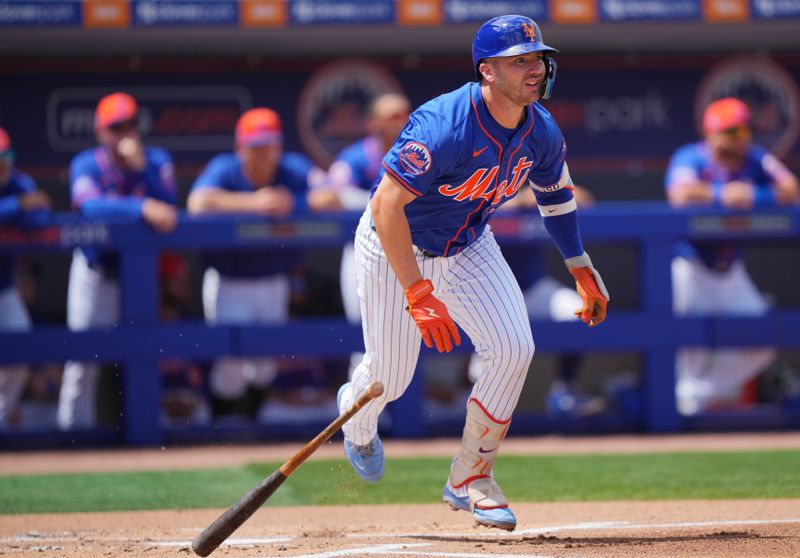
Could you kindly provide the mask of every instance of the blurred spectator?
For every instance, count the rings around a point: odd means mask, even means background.
[[[180,358],[173,358],[159,361],[159,370],[162,380],[162,422],[166,424],[181,425],[202,425],[210,422],[211,411],[204,392],[204,370],[199,364]],[[159,261],[160,317],[163,322],[175,322],[187,316],[190,292],[190,276],[189,269],[184,259],[176,253],[168,252],[162,254]]]
[[[236,125],[236,152],[221,154],[212,159],[195,181],[187,201],[188,210],[192,215],[228,213],[249,214],[272,218],[285,218],[306,208],[306,197],[309,183],[324,180],[324,172],[313,165],[309,158],[299,153],[284,152],[281,120],[276,112],[267,108],[255,108],[243,113]],[[276,249],[242,253],[207,253],[202,296],[206,321],[210,324],[280,323],[288,319],[290,286],[289,273],[300,255],[294,251]],[[209,387],[214,397],[215,414],[244,413],[254,417],[263,399],[263,393],[276,374],[276,364],[273,358],[244,358],[222,357],[215,362],[210,373]]]
[[[407,122],[411,109],[410,101],[403,94],[389,93],[376,97],[371,104],[367,120],[367,128],[369,135],[343,150],[329,169],[328,179],[323,187],[313,189],[309,194],[309,207],[315,211],[354,211],[363,212],[369,202],[371,189],[382,172],[382,160]],[[351,324],[361,324],[360,302],[357,293],[356,268],[354,260],[354,243],[347,243],[343,250],[340,269],[341,294],[346,317]],[[351,359],[352,368],[361,361],[362,353],[355,353]]]
[[[800,197],[797,179],[778,159],[763,148],[751,143],[750,112],[746,104],[738,99],[724,98],[713,102],[706,108],[703,117],[704,141],[680,147],[672,157],[665,178],[667,197],[672,207],[715,206],[737,211],[748,211],[754,208],[797,203]],[[742,247],[737,242],[689,242],[680,246],[672,265],[673,305],[675,315],[764,315],[768,310],[768,305],[748,274],[742,258]],[[676,356],[677,400],[679,411],[684,414],[698,413],[737,399],[742,387],[770,363],[775,354],[772,348],[710,350],[699,348],[681,349]]]
[[[547,319],[555,321],[572,321],[578,319],[574,312],[582,307],[581,297],[574,288],[563,285],[547,274],[545,247],[537,244],[522,245],[504,245],[501,249],[504,256],[522,289],[528,314],[531,319]],[[605,403],[601,397],[580,393],[576,386],[581,358],[578,353],[566,353],[558,356],[556,375],[545,401],[547,413],[555,417],[582,417],[598,413],[604,409]],[[523,189],[514,199],[505,204],[501,210],[512,209],[530,209],[538,207],[532,189]],[[591,205],[595,200],[589,191],[579,186],[573,186],[573,194],[578,205],[584,207]],[[474,382],[483,373],[481,359],[473,354],[469,367],[469,377]]]
[[[170,233],[177,224],[176,187],[173,165],[169,153],[162,149],[144,146],[139,132],[137,101],[128,94],[117,92],[102,98],[95,110],[95,129],[98,147],[85,150],[75,156],[70,169],[71,200],[74,208],[89,219],[142,219],[159,233]],[[69,277],[67,305],[67,323],[73,331],[114,326],[119,318],[118,257],[114,254],[102,253],[93,248],[79,248],[74,251]],[[92,428],[96,422],[96,391],[99,369],[99,363],[68,361],[65,366],[59,402],[58,421],[61,429]]]
[[[329,422],[338,416],[339,412],[335,397],[336,380],[341,380],[330,366],[320,359],[303,357],[286,359],[278,363],[278,372],[269,389],[268,403],[260,409],[258,418],[260,423],[307,423],[311,421]]]
[[[50,198],[38,188],[33,179],[28,175],[15,168],[14,162],[15,156],[10,139],[6,131],[0,128],[0,226],[24,226],[32,224],[45,212],[50,210],[51,203]],[[0,254],[0,330],[9,331],[28,331],[31,327],[31,320],[27,310],[14,284],[15,258],[10,254]],[[28,376],[28,367],[21,364],[0,364],[0,430],[6,429],[17,424],[19,419],[19,401]]]

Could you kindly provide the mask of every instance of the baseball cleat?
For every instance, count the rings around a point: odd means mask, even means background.
[[[374,483],[380,480],[384,474],[384,452],[382,444],[377,434],[368,444],[362,446],[356,445],[345,438],[344,443],[344,449],[346,457],[355,471],[361,478],[367,482]],[[344,391],[350,383],[346,383],[339,390],[337,397],[337,401],[341,411],[341,406],[340,402]]]
[[[442,501],[447,504],[455,511],[470,511],[469,503],[467,497],[458,497],[445,483],[442,493]]]
[[[472,512],[474,520],[479,524],[491,528],[495,528],[512,531],[516,528],[517,521],[515,516],[509,507],[502,507],[486,509],[476,507]],[[459,497],[445,485],[442,494],[442,501],[448,504],[455,511],[470,511],[470,505],[467,497]]]

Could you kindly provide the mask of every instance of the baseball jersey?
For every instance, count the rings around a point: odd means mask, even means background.
[[[30,176],[13,168],[8,183],[0,187],[0,225],[22,225],[28,215],[23,212],[18,198],[21,194],[30,193],[36,190],[36,183]],[[0,253],[0,292],[13,286],[15,267],[15,258],[12,253]]]
[[[479,238],[495,210],[515,195],[523,185],[530,184],[536,196],[545,226],[565,259],[583,253],[577,220],[576,207],[566,162],[566,145],[562,134],[549,112],[536,102],[524,109],[524,121],[514,130],[501,127],[491,115],[483,99],[480,85],[473,82],[427,102],[412,113],[408,123],[383,161],[385,172],[416,197],[405,208],[414,245],[434,255],[449,256],[456,254]]]
[[[370,191],[381,174],[381,164],[383,156],[379,138],[374,135],[370,135],[347,147],[338,155],[336,160],[331,166],[329,173],[335,183],[354,185],[364,190]]]
[[[256,258],[252,252],[242,253],[231,252],[206,254],[206,263],[217,270],[223,277],[244,278],[264,277],[288,271],[296,262],[301,252],[282,249],[280,250],[259,250]],[[226,153],[217,156],[211,160],[193,184],[192,191],[210,187],[220,188],[234,192],[252,192],[253,187],[244,175],[241,161],[235,153]],[[295,212],[304,211],[307,206],[306,199],[309,174],[314,167],[309,158],[299,153],[288,152],[283,154],[277,168],[275,184],[285,186],[295,197]]]
[[[123,170],[116,165],[105,147],[98,147],[82,151],[73,158],[70,170],[71,198],[73,207],[90,219],[123,218],[137,219],[142,217],[142,205],[145,197],[154,198],[174,205],[176,201],[177,187],[172,161],[168,152],[162,148],[145,147],[147,165],[143,171]],[[113,275],[118,272],[118,260],[115,255],[105,253],[101,254],[91,248],[81,248],[91,266],[100,264],[106,273]]]
[[[773,187],[775,182],[791,173],[776,157],[760,146],[751,145],[740,168],[733,171],[715,162],[705,142],[700,142],[680,147],[672,156],[665,177],[665,190],[678,187],[682,182],[703,181],[711,184],[718,206],[721,188],[727,183],[733,181],[743,181],[752,183],[755,188],[755,207],[774,206],[775,200]],[[679,254],[688,257],[698,256],[709,268],[723,270],[728,268],[733,261],[741,257],[742,249],[740,243],[726,242],[694,242],[680,244],[677,249]]]

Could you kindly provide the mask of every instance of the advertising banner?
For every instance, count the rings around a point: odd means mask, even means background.
[[[52,73],[49,69],[37,74],[28,68],[18,75],[5,73],[17,87],[0,89],[0,123],[14,137],[20,164],[66,165],[74,153],[94,143],[93,110],[102,95],[118,90],[130,92],[140,101],[140,124],[150,143],[168,148],[178,162],[200,164],[218,152],[232,149],[235,121],[244,110],[256,106],[271,106],[282,116],[286,149],[306,152],[321,166],[327,166],[340,150],[366,134],[366,115],[370,101],[383,92],[404,92],[415,106],[472,80],[469,59],[453,58],[408,67],[403,60],[344,59],[250,71],[204,73],[202,69],[184,70],[180,60],[168,71],[129,73],[123,67],[119,72],[95,71]],[[701,114],[708,101],[730,95],[747,101],[752,111],[753,140],[792,162],[800,160],[799,132],[800,122],[800,58],[775,59],[744,55],[718,58],[644,57],[633,62],[623,57],[573,58],[561,55],[553,98],[542,104],[553,113],[566,138],[572,166],[615,172],[627,169],[662,167],[677,146],[699,139]]]

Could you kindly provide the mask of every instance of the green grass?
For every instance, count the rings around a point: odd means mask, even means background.
[[[742,452],[611,455],[509,456],[501,457],[494,470],[508,498],[516,502],[620,500],[771,498],[800,498],[800,451],[768,451],[764,452]],[[238,468],[146,472],[0,476],[0,514],[227,507],[281,464],[260,463]],[[360,481],[344,460],[312,461],[304,464],[277,492],[268,502],[269,506],[386,503],[436,503],[450,465],[447,458],[419,459],[388,459],[385,478],[379,484],[369,485]]]

